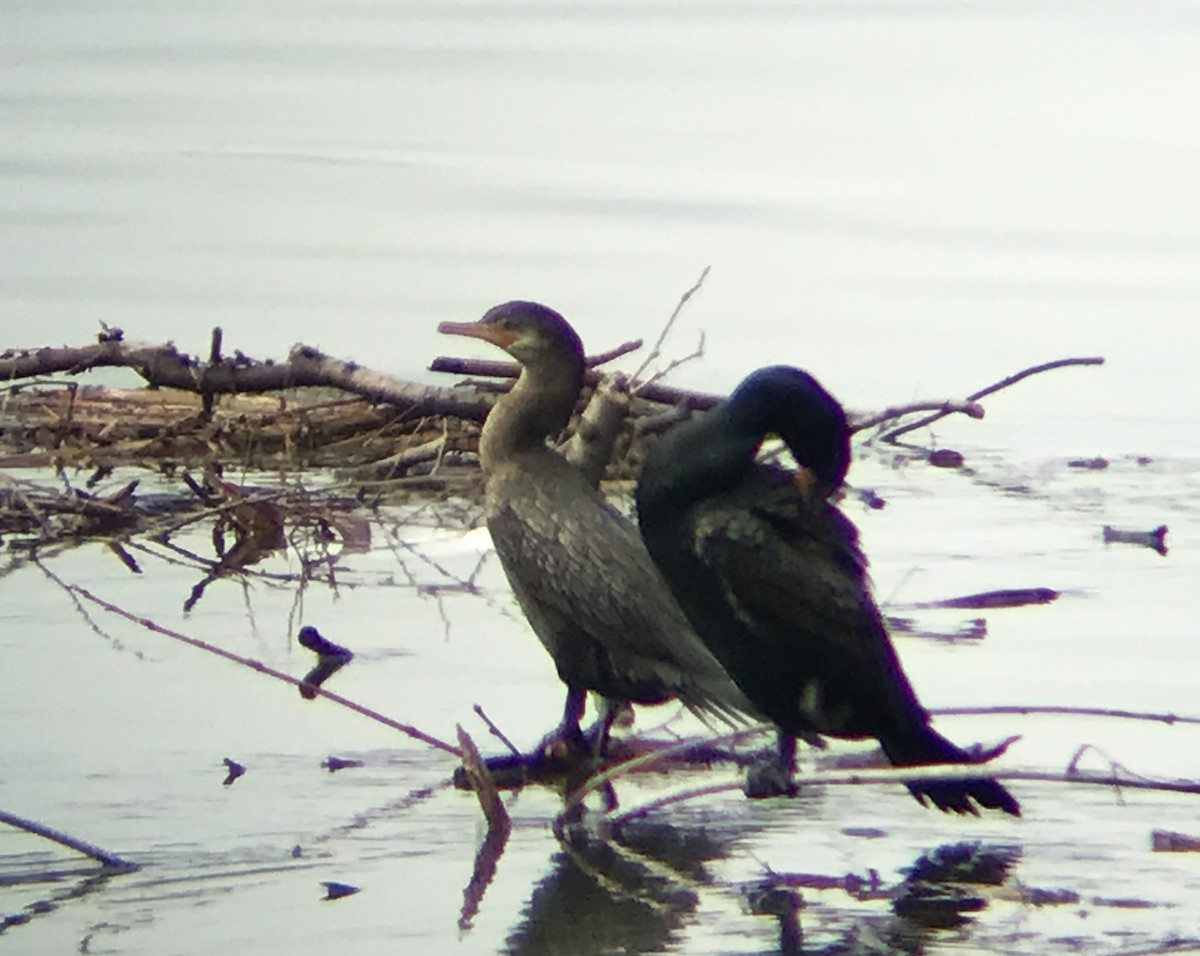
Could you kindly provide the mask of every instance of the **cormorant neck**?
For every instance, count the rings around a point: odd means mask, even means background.
[[[700,417],[678,425],[666,434],[648,453],[638,488],[639,510],[642,502],[651,508],[685,508],[699,500],[725,492],[736,486],[752,465],[763,436],[753,436],[734,428],[726,406],[720,405]]]
[[[554,360],[527,364],[511,390],[497,401],[484,424],[480,440],[480,460],[485,472],[499,464],[531,449],[544,448],[547,439],[559,433],[566,425],[574,409],[583,381],[584,364],[581,358],[557,356]]]

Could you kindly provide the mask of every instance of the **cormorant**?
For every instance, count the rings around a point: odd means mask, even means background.
[[[850,461],[849,429],[843,408],[813,377],[790,366],[771,366],[751,373],[723,403],[701,417],[677,425],[648,451],[636,493],[639,525],[646,545],[698,633],[749,698],[786,736],[813,732],[849,738],[875,737],[892,763],[901,766],[972,762],[969,754],[936,732],[903,671],[871,592],[856,528],[827,498],[843,481]],[[919,801],[960,813],[979,813],[975,805],[1019,815],[1019,803],[998,782],[983,776],[964,780],[907,781],[907,787]],[[776,465],[754,462],[761,444],[768,433],[781,437],[802,469],[794,473]],[[788,774],[793,768],[794,742],[784,735],[781,759]]]
[[[752,708],[690,626],[631,523],[613,509],[577,468],[546,444],[566,426],[582,388],[585,364],[583,346],[573,328],[556,311],[535,302],[513,301],[496,306],[474,323],[442,322],[438,332],[483,339],[505,350],[523,366],[517,382],[491,409],[480,436],[480,458],[485,480],[486,521],[499,559],[528,621],[549,652],[568,691],[562,720],[554,736],[581,742],[579,726],[589,689],[605,696],[609,705],[594,747],[602,751],[614,706],[626,701],[653,704],[676,697],[695,712],[729,715]]]

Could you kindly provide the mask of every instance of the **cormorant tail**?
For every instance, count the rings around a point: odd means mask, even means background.
[[[907,781],[906,786],[915,798],[924,805],[931,803],[942,811],[978,815],[980,808],[998,810],[1020,817],[1020,805],[1005,787],[990,777],[969,778],[938,780],[932,779]],[[927,726],[918,734],[913,734],[900,739],[881,739],[881,744],[890,761],[897,766],[918,766],[934,764],[969,764],[973,762],[971,755]]]

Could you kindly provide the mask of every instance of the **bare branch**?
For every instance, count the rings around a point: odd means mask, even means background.
[[[147,618],[137,616],[101,598],[79,585],[68,585],[70,592],[114,614],[139,625],[146,629],[216,655],[275,679],[300,687],[309,687],[302,680],[267,666],[260,661],[251,659],[162,626]],[[459,757],[459,749],[412,726],[396,721],[378,712],[323,688],[316,688],[316,695],[369,718],[430,746]]]
[[[933,411],[948,415],[955,413],[965,414],[972,418],[981,419],[985,417],[984,407],[973,401],[962,402],[953,400],[935,401],[922,401],[888,407],[861,417],[854,417],[851,422],[852,433],[874,428],[882,424],[907,415],[925,411]]]
[[[687,363],[700,358],[705,354],[705,336],[702,330],[699,337],[696,349],[687,355],[672,360],[663,368],[639,385],[635,390],[635,394],[645,397],[647,393],[647,389],[679,367]]]
[[[998,706],[929,708],[929,713],[938,716],[1023,715],[1041,714],[1046,715],[1095,716],[1100,717],[1158,722],[1168,724],[1189,724],[1200,725],[1200,717],[1184,716],[1168,713],[1158,713],[1102,708],[1044,705],[1002,705]]]
[[[478,703],[473,706],[474,712],[485,724],[492,736],[500,740],[513,755],[518,757],[522,756],[520,751],[513,743],[507,735],[495,724]]]
[[[710,271],[711,266],[705,266],[696,282],[687,290],[683,293],[670,316],[664,325],[653,347],[642,363],[630,377],[631,381],[638,381],[649,365],[661,357],[661,349],[683,307],[702,286]]]
[[[1069,768],[1061,772],[989,768],[986,775],[997,780],[1076,784],[1124,789],[1138,789],[1200,795],[1200,780],[1180,779],[1175,780],[1150,778],[1117,771],[1098,773]],[[796,775],[796,781],[802,793],[806,786],[868,786],[926,780],[976,779],[980,776],[979,763],[855,770],[851,772],[833,771],[818,771]],[[689,787],[660,796],[612,815],[608,818],[617,824],[642,817],[661,808],[703,796],[742,791],[744,782],[740,778],[698,787]]]
[[[585,360],[586,367],[593,368],[608,363],[616,359],[639,349],[643,346],[643,340],[637,339],[627,342],[601,353],[589,356]]]
[[[161,345],[108,341],[80,348],[50,348],[4,353],[0,358],[0,378],[10,382],[39,375],[58,373],[76,374],[98,367],[122,367],[134,369],[149,385],[176,388],[205,396],[236,393],[263,393],[304,386],[337,387],[372,401],[416,408],[423,414],[439,414],[482,420],[490,406],[490,399],[467,390],[413,384],[361,367],[355,363],[330,358],[311,346],[295,345],[285,363],[256,362],[243,356],[206,363],[178,351],[173,344]]]
[[[483,897],[494,877],[511,831],[511,823],[492,776],[469,735],[458,725],[457,730],[465,772],[478,798],[488,824],[486,836],[477,853],[473,873],[463,894],[464,900],[458,923],[460,930],[469,930],[482,902]]]
[[[1008,387],[1027,377],[1058,368],[1072,366],[1087,366],[1102,365],[1104,361],[1103,357],[1084,357],[1082,358],[1067,358],[1044,363],[1024,369],[967,396],[965,401],[970,403]],[[883,436],[883,441],[894,442],[900,436],[917,429],[925,427],[951,413],[946,411],[939,411],[889,432]]]
[[[140,869],[139,865],[116,856],[98,847],[40,823],[0,810],[0,822],[60,844],[95,860],[107,869],[125,872],[133,872]]]

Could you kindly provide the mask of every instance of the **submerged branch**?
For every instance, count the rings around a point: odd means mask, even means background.
[[[488,825],[487,833],[477,853],[471,878],[463,893],[464,901],[459,920],[459,930],[469,930],[482,902],[483,897],[494,877],[511,832],[511,821],[498,792],[497,787],[473,740],[459,725],[457,731],[462,757],[462,765],[480,804]]]
[[[855,770],[851,771],[820,770],[796,775],[795,781],[801,794],[809,786],[873,786],[883,784],[904,784],[911,781],[965,780],[979,778],[981,764],[971,763]],[[1072,768],[1062,771],[1042,771],[996,768],[988,768],[985,775],[995,780],[1077,784],[1110,787],[1117,790],[1132,789],[1200,795],[1200,780],[1184,779],[1157,779],[1118,771],[1102,772],[1082,771]],[[735,780],[684,789],[661,795],[641,804],[623,810],[608,817],[615,825],[643,817],[656,810],[700,797],[743,791],[744,784],[740,777]],[[609,774],[610,781],[617,774]]]
[[[141,868],[138,864],[125,860],[98,847],[40,823],[0,810],[0,822],[25,831],[69,848],[98,862],[107,869],[123,872],[135,872]]]
[[[295,685],[300,690],[313,689],[314,694],[400,732],[411,738],[458,757],[460,753],[459,749],[408,724],[402,723],[335,693],[322,688],[313,688],[303,680],[272,668],[257,660],[251,659],[165,627],[147,618],[137,616],[128,611],[99,597],[82,586],[64,584],[68,592],[92,603],[111,613],[137,624],[148,630],[204,651],[208,652],[277,680]]]
[[[1000,705],[996,706],[930,708],[929,713],[936,716],[1027,715],[1051,715],[1092,716],[1173,724],[1187,724],[1200,725],[1200,717],[1184,716],[1168,713],[1158,713],[1104,708],[1046,705]]]

